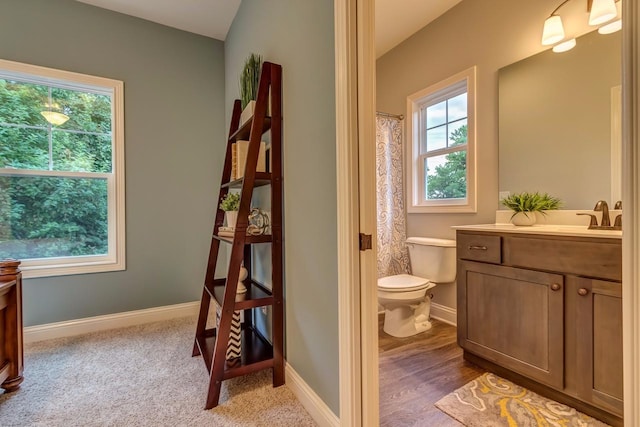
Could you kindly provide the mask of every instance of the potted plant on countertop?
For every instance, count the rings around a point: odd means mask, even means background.
[[[239,209],[240,195],[237,193],[228,193],[221,201],[218,207],[225,212],[225,216],[226,226],[234,230],[237,221],[238,209]]]
[[[504,206],[514,211],[510,221],[515,225],[520,226],[529,226],[535,224],[536,220],[535,212],[539,212],[544,215],[546,210],[556,210],[560,208],[562,204],[559,198],[551,196],[547,193],[541,194],[537,192],[532,193],[526,192],[509,195],[500,201]]]
[[[243,70],[240,76],[240,91],[241,105],[243,109],[240,121],[241,125],[245,123],[249,118],[253,116],[257,95],[262,64],[262,56],[253,53],[246,59]]]

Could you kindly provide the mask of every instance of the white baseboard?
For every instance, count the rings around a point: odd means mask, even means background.
[[[431,305],[430,317],[441,321],[450,325],[457,326],[457,311],[452,308],[432,302]]]
[[[286,384],[317,424],[321,427],[340,427],[340,420],[325,403],[309,386],[295,370],[286,362],[285,369],[285,374]]]
[[[105,330],[124,327],[194,315],[198,314],[199,301],[192,302],[112,314],[85,318],[27,327],[23,329],[25,343],[35,342],[44,340],[78,335]]]

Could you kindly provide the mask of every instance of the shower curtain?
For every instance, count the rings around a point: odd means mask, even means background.
[[[377,262],[378,278],[410,272],[410,267],[408,251],[405,243],[406,237],[406,220],[404,204],[402,135],[402,121],[394,118],[378,115],[376,125],[376,165],[377,187],[377,245],[378,251]]]

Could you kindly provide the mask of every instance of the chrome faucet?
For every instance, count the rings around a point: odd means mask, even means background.
[[[609,230],[622,230],[622,214],[618,214],[615,219],[613,227],[611,224],[611,221],[609,213],[609,209],[606,201],[600,200],[595,204],[594,211],[598,212],[602,212],[602,216],[601,221],[599,226],[598,224],[596,215],[587,213],[577,213],[577,215],[586,215],[590,217],[590,221],[588,229]],[[622,202],[618,201],[615,205],[615,210],[622,209]]]

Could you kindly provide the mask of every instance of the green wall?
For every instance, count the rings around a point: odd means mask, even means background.
[[[69,0],[2,0],[0,23],[0,58],[122,80],[125,86],[125,112],[127,271],[24,280],[24,318],[26,326],[199,300],[201,293],[225,144],[224,49],[222,42]]]
[[[225,42],[226,98],[226,118],[230,117],[233,99],[238,97],[238,77],[245,59],[252,52],[260,54],[267,60],[283,65],[284,226],[286,358],[288,362],[335,413],[339,413],[337,266],[335,113],[334,40],[333,0],[302,1],[298,0],[243,0]]]

